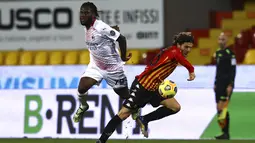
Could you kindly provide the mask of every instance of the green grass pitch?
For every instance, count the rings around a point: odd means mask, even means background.
[[[143,140],[110,140],[106,143],[254,143],[255,141],[255,140],[226,140],[228,141],[220,140],[154,140],[147,139]],[[0,139],[0,143],[95,143],[95,140],[70,139]]]

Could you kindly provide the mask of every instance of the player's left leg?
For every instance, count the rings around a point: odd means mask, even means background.
[[[158,120],[173,114],[175,114],[180,111],[181,107],[180,105],[175,98],[168,98],[170,99],[166,99],[160,102],[160,105],[164,105],[163,106],[152,112],[148,114],[143,116],[143,119],[147,122],[149,123],[151,121]]]
[[[89,105],[87,102],[88,91],[92,86],[100,83],[103,77],[100,73],[99,69],[97,68],[95,64],[91,63],[90,63],[87,68],[85,72],[83,73],[81,78],[79,82],[78,89],[78,97],[80,104],[79,108],[78,108],[73,117],[74,122],[78,122],[81,120],[82,120],[84,113],[89,109]]]
[[[159,105],[163,105],[163,106],[154,111],[147,114],[143,116],[139,116],[136,120],[140,127],[142,131],[142,133],[146,134],[148,137],[148,123],[152,121],[158,120],[163,118],[177,113],[180,111],[181,107],[180,105],[175,98],[172,98],[164,99],[160,97],[158,96],[160,95],[157,95],[152,98],[151,103],[153,107],[158,107]]]

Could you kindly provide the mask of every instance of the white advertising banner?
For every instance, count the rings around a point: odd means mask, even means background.
[[[32,90],[33,89],[77,89],[80,77],[85,70],[86,70],[87,66],[78,65],[76,66],[0,66],[0,90],[4,89],[7,90],[20,89],[18,90],[28,89]],[[188,72],[183,66],[178,66],[174,72],[167,78],[176,82],[179,88],[213,88],[215,75],[215,66],[195,66],[196,79],[193,81],[187,81],[188,77]],[[255,89],[255,80],[254,76],[255,66],[237,66],[237,69],[235,83],[235,89]],[[128,81],[130,87],[135,77],[135,76],[140,74],[144,70],[145,66],[130,66],[125,66],[125,71]],[[103,89],[107,89],[111,88],[104,79],[99,86],[94,86],[93,88]]]
[[[90,108],[85,114],[84,119],[79,123],[74,123],[72,117],[79,105],[77,98],[75,89],[56,89],[54,90],[1,90],[0,101],[5,101],[0,103],[0,138],[18,137],[39,138],[45,137],[60,138],[91,138],[95,139],[99,137],[103,129],[111,118],[117,113],[121,106],[121,101],[112,89],[93,89],[89,91],[88,101]],[[149,126],[150,131],[149,136],[150,139],[199,139],[204,130],[210,122],[214,115],[216,114],[214,98],[214,94],[212,89],[179,89],[176,98],[182,107],[181,111],[177,114],[160,120],[151,122]],[[124,121],[120,127],[115,131],[111,137],[113,139],[124,139],[127,137],[131,139],[145,139],[130,116],[128,119]],[[147,105],[142,110],[143,115],[155,110],[152,106]]]
[[[80,7],[84,1],[78,1],[29,1],[1,3],[0,6],[0,50],[13,50],[21,48],[29,50],[46,49],[74,49],[85,48],[84,35],[84,30],[79,21],[79,13]],[[128,39],[128,48],[159,48],[163,46],[163,39],[164,34],[163,29],[163,0],[128,0],[123,1],[113,0],[90,0],[97,6],[99,11],[100,19],[112,26],[115,25],[119,25],[121,32]]]

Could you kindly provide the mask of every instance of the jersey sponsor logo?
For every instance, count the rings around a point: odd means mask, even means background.
[[[115,31],[111,30],[110,33],[111,36],[115,36],[116,35]]]
[[[88,46],[89,50],[97,50],[98,49],[97,45],[98,47],[98,43],[88,42],[86,42],[87,46]]]

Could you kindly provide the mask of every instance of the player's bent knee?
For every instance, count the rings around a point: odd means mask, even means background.
[[[172,106],[172,110],[176,113],[178,113],[181,109],[181,108],[180,104],[175,105],[173,108]]]
[[[123,108],[119,111],[118,116],[123,120],[124,120],[130,116],[131,114],[131,110],[127,109],[129,108],[121,107]]]
[[[78,93],[81,94],[86,94],[88,90],[89,89],[84,88],[80,88],[79,86],[78,91]]]
[[[86,94],[86,93],[91,87],[97,83],[98,82],[94,79],[89,77],[82,77],[80,80],[78,87],[78,92],[81,94]]]
[[[128,87],[123,87],[121,88],[116,88],[114,89],[115,93],[119,95],[122,99],[128,99],[130,96]]]
[[[180,104],[176,102],[175,104],[167,104],[167,106],[166,107],[170,110],[175,111],[173,112],[178,113],[181,109],[181,105]]]
[[[78,87],[78,93],[81,94],[86,94],[90,88],[91,87],[94,85],[82,84],[80,84]]]
[[[130,116],[130,113],[120,113],[117,115],[121,118],[120,119],[124,120]]]
[[[80,90],[77,90],[77,95],[80,96],[87,96],[88,94],[88,92],[82,93],[78,91]]]

